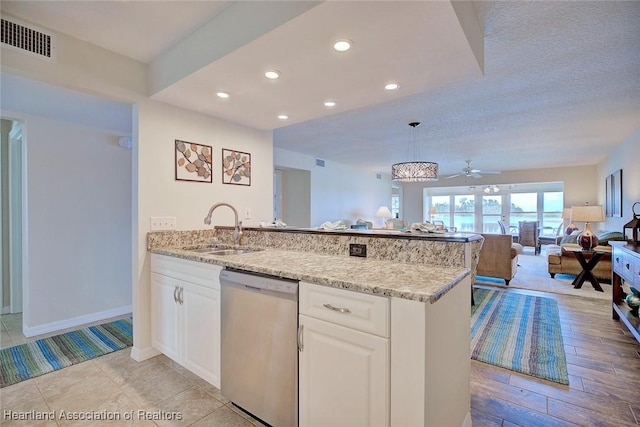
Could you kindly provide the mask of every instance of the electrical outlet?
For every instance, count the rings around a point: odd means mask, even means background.
[[[244,212],[244,219],[250,219],[251,217],[251,209],[247,207]]]
[[[173,230],[176,229],[176,217],[151,217],[150,224],[151,231]]]
[[[366,249],[367,248],[366,244],[350,244],[349,247],[349,255],[352,256],[361,257],[365,257],[367,256]]]

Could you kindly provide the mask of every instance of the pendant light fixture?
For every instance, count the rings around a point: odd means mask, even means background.
[[[419,161],[414,161],[404,162],[393,164],[392,167],[392,181],[409,182],[413,182],[438,181],[438,163],[427,161]],[[418,142],[416,134],[416,128],[422,123],[418,122],[412,122],[408,124],[411,128],[413,146],[414,158],[418,158]]]

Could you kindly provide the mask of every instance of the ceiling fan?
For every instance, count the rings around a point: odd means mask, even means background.
[[[472,177],[477,179],[483,176],[478,173],[482,172],[484,174],[500,174],[500,171],[485,171],[478,169],[472,168],[470,165],[472,160],[466,160],[467,166],[460,171],[460,173],[456,174],[446,177],[446,179],[453,178],[459,176]]]

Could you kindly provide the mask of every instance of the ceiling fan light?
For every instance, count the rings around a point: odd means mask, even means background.
[[[438,181],[438,164],[434,162],[424,161],[415,161],[413,162],[404,162],[393,164],[391,173],[393,181],[408,182],[415,182]]]

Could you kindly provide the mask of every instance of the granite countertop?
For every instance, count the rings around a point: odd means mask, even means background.
[[[426,233],[413,231],[389,229],[379,228],[381,229],[343,229],[337,230],[314,228],[287,227],[244,227],[244,230],[253,230],[290,233],[321,234],[332,234],[354,236],[367,236],[398,239],[431,240],[435,240],[451,242],[468,242],[481,239],[481,234],[466,232]],[[234,228],[232,227],[217,227],[220,228]]]
[[[307,252],[288,251],[273,249],[266,249],[254,252],[234,255],[215,255],[198,253],[187,249],[167,248],[158,248],[150,251],[153,253],[224,266],[249,271],[309,282],[317,284],[378,295],[433,303],[471,273],[468,268],[434,266],[423,264],[404,263],[355,257],[326,255]]]

